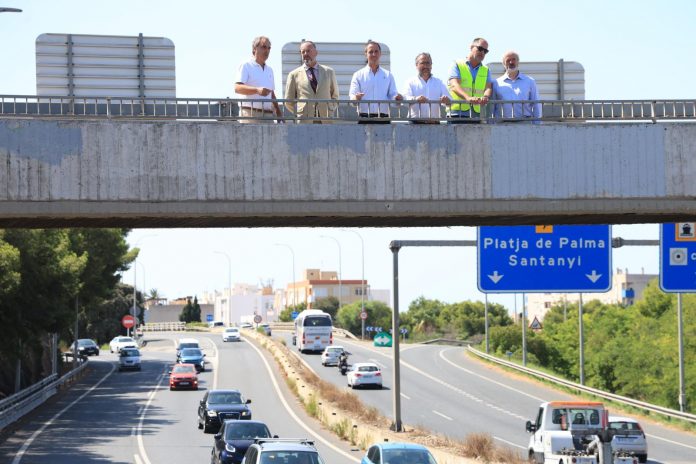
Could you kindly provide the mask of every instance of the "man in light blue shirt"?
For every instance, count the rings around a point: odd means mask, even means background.
[[[367,61],[367,65],[354,73],[351,80],[349,92],[349,99],[354,100],[402,100],[402,95],[397,92],[394,76],[387,70],[380,66],[381,50],[381,45],[377,42],[369,40],[364,48]],[[368,123],[364,118],[379,118],[383,120],[372,123],[389,123],[389,103],[360,103],[358,110],[359,116],[362,120],[358,123]]]
[[[506,72],[493,82],[493,100],[521,101],[540,100],[535,79],[519,71],[519,56],[516,52],[511,50],[503,55],[502,62]],[[505,103],[495,104],[493,116],[497,119],[521,120],[532,119],[534,123],[538,123],[542,115],[542,106],[540,102],[527,102],[525,103]]]

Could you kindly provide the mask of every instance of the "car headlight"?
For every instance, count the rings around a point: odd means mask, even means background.
[[[235,453],[236,449],[232,444],[230,444],[226,443],[225,448],[226,451],[230,453]]]
[[[251,415],[251,412],[247,410],[248,411],[243,411],[241,412],[241,416],[247,416]]]
[[[217,412],[213,410],[209,410],[208,412],[207,410],[207,415],[211,417],[213,417],[217,416]]]

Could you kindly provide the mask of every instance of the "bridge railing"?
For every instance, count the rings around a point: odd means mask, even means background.
[[[56,394],[58,388],[65,384],[73,381],[76,377],[86,366],[88,362],[81,362],[79,366],[60,377],[56,374],[51,375],[23,390],[0,401],[0,431],[8,425],[18,420]]]
[[[141,330],[143,332],[150,332],[173,331],[183,331],[187,328],[185,322],[159,322],[157,323],[146,323],[139,326],[138,330]]]
[[[540,122],[580,122],[625,121],[629,122],[696,121],[696,100],[584,100],[492,101],[480,107],[480,113],[473,118],[466,116],[449,116],[460,102],[453,103],[376,100],[349,101],[345,100],[294,100],[278,99],[270,103],[265,99],[187,98],[115,98],[106,96],[85,97],[12,95],[0,95],[0,118],[70,118],[164,120],[168,119],[271,122],[329,122],[333,123],[378,122],[416,122],[436,124],[467,122],[490,123],[515,121]],[[304,105],[317,109],[308,116],[299,117],[291,110]],[[422,113],[434,117],[419,117]],[[240,113],[240,106],[248,110]]]
[[[661,415],[686,421],[691,423],[696,424],[696,414],[687,413],[637,400],[627,397],[606,392],[601,390],[586,386],[555,376],[508,361],[499,358],[485,353],[468,345],[468,350],[475,355],[501,365],[527,374],[537,378],[543,379],[557,385],[561,385],[577,391],[589,394],[625,405],[634,407],[648,413],[656,413]]]

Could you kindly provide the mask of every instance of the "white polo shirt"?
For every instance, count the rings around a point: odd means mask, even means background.
[[[255,87],[262,87],[274,90],[274,76],[272,68],[267,63],[263,67],[254,59],[241,64],[239,68],[235,79],[235,83],[240,83]],[[242,99],[265,100],[269,100],[269,103],[254,102],[253,107],[259,109],[273,110],[273,106],[270,102],[272,99],[271,95],[263,96],[257,94],[251,95],[246,95],[240,94]],[[251,104],[242,104],[243,107],[250,107],[253,105]]]

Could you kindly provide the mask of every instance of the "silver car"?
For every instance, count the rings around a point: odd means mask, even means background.
[[[338,364],[339,356],[346,351],[342,346],[332,345],[325,348],[321,355],[321,362],[323,366],[334,365]]]
[[[629,417],[609,416],[609,428],[617,430],[612,440],[612,448],[614,451],[623,450],[634,453],[641,463],[646,463],[648,452],[646,438],[641,426],[636,420]]]
[[[139,350],[135,348],[122,348],[119,354],[119,371],[128,370],[141,370],[141,356]]]

